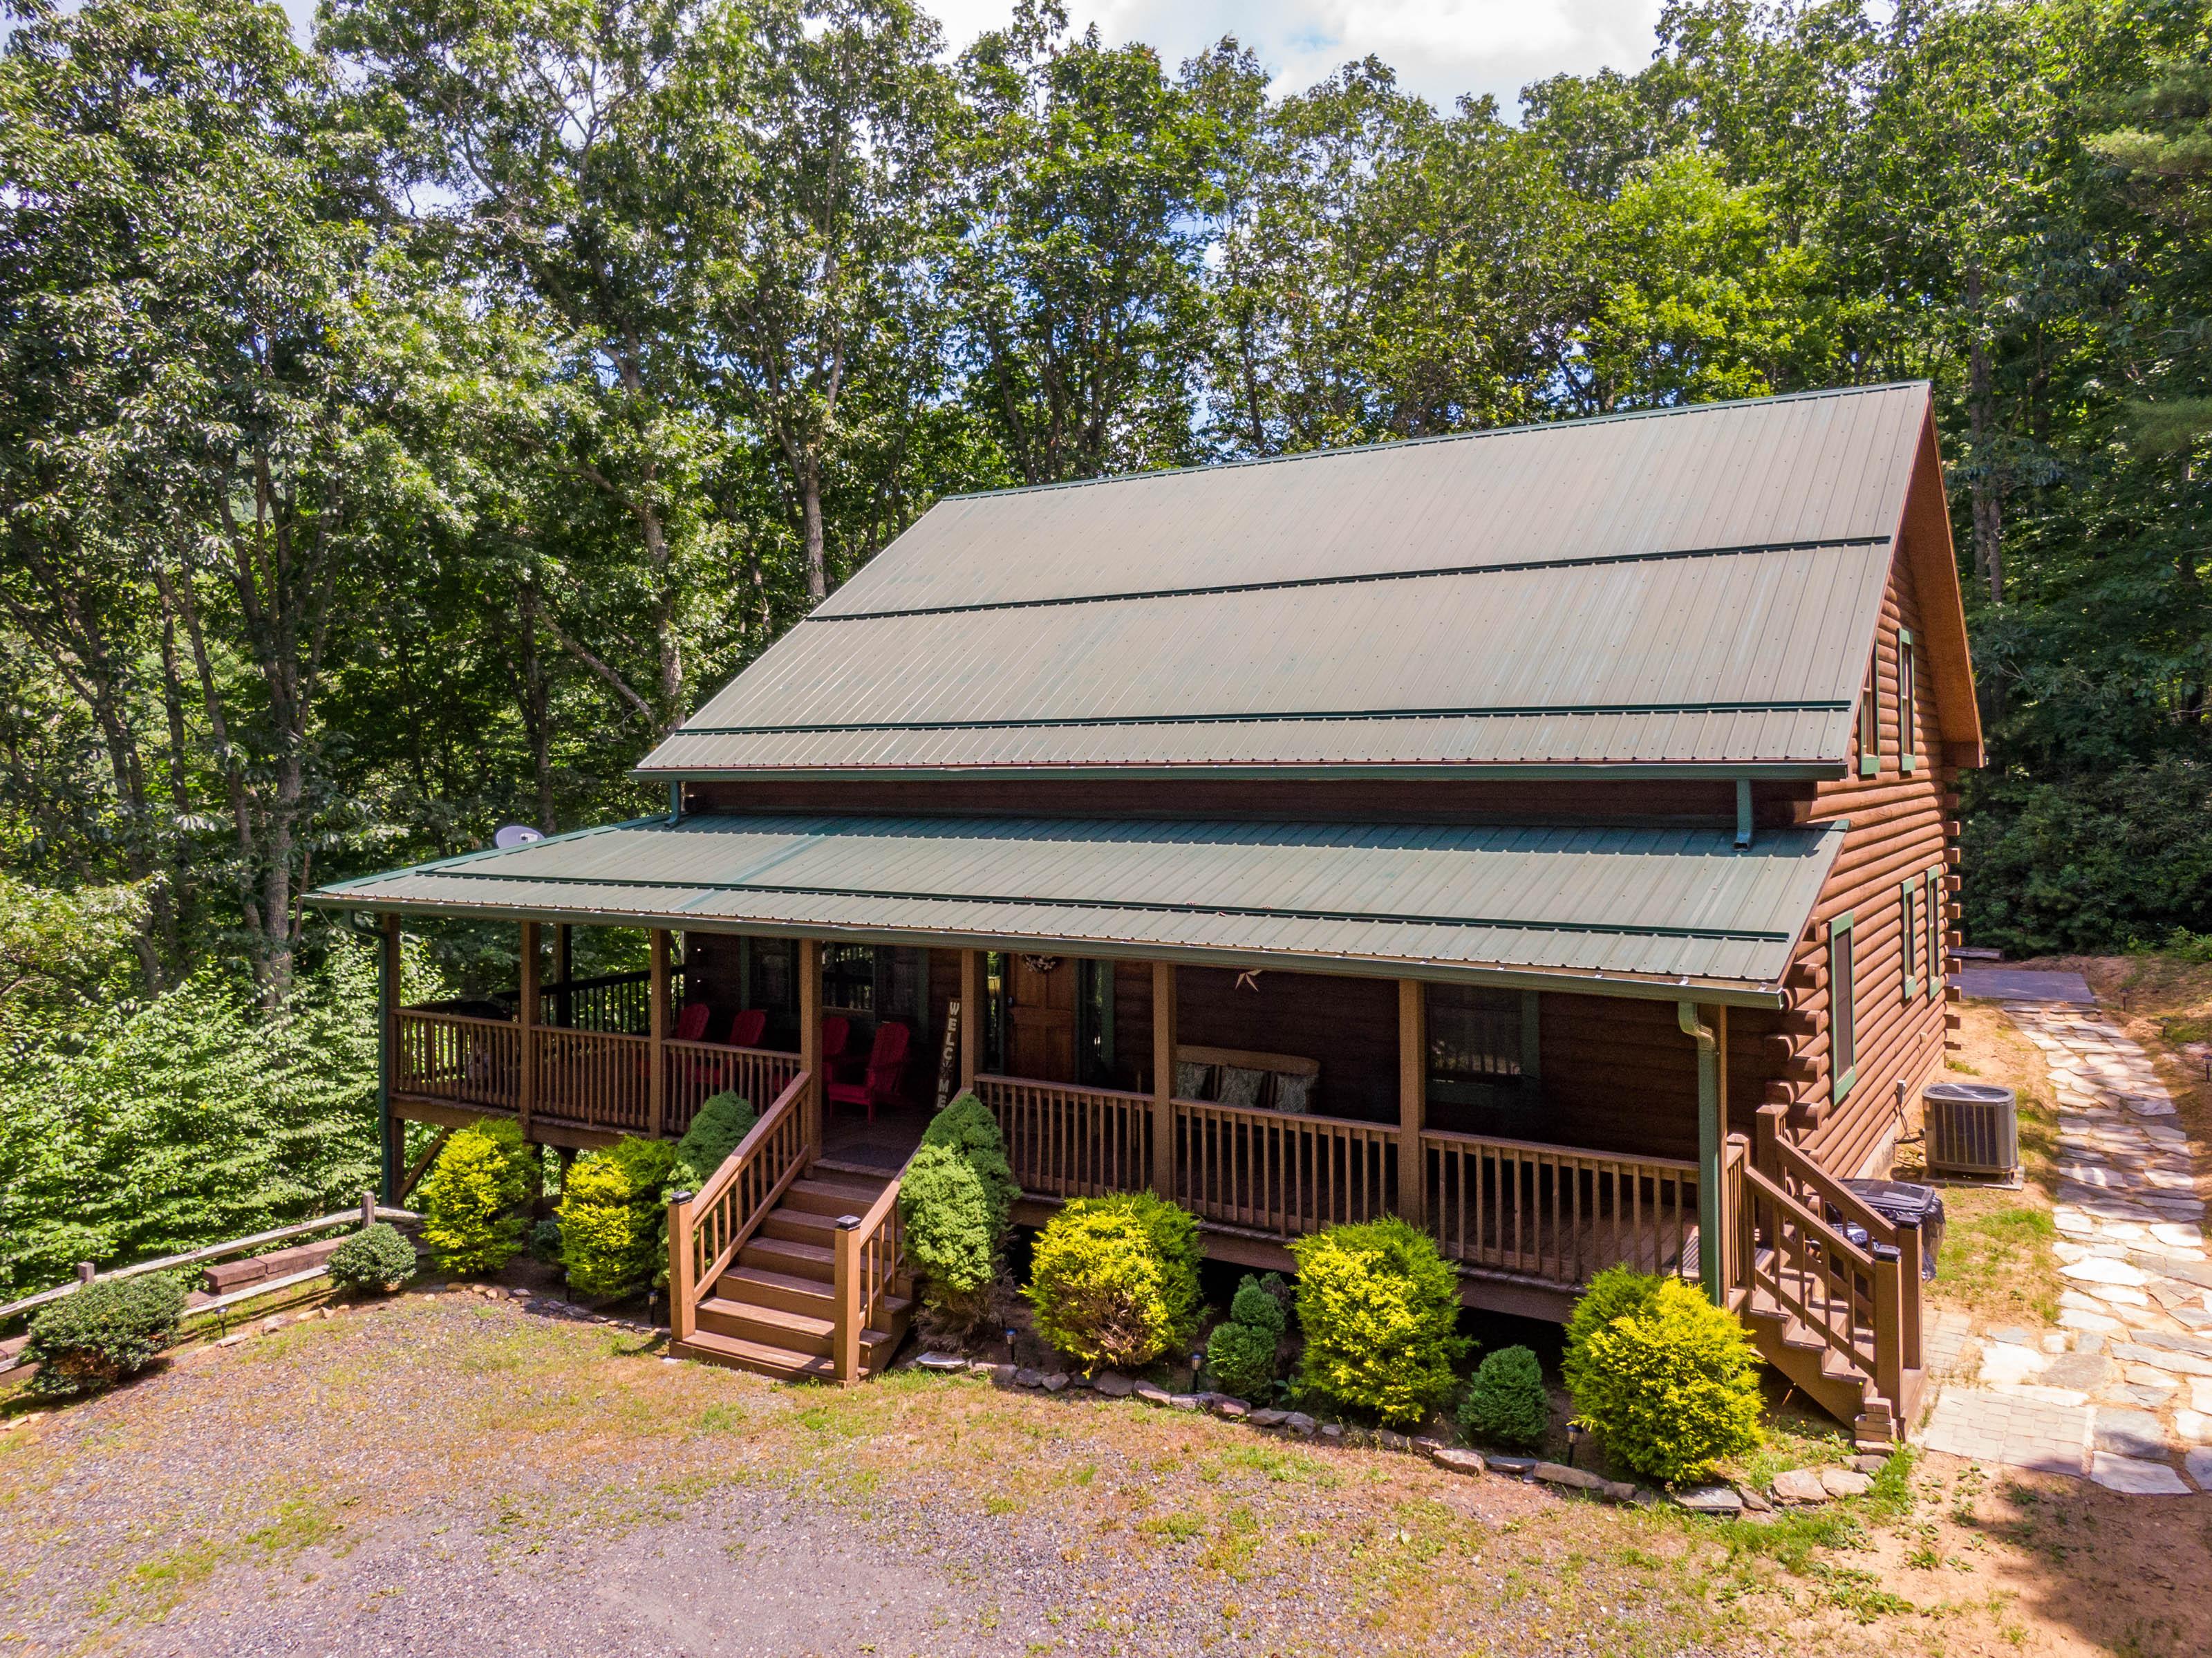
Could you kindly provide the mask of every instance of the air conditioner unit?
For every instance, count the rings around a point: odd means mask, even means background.
[[[2018,1177],[2020,1168],[2016,1096],[2014,1088],[1992,1084],[1943,1082],[1929,1084],[1923,1091],[1925,1129],[1925,1161],[1929,1172],[2008,1182]]]

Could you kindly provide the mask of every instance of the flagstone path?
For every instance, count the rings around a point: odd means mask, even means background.
[[[1946,1381],[1917,1440],[1929,1448],[2024,1468],[2085,1476],[2115,1490],[2147,1496],[2212,1492],[2212,1283],[2194,1161],[2172,1099],[2142,1049],[2094,1008],[2067,998],[2033,999],[2029,974],[2015,972],[1997,992],[2008,1015],[2044,1053],[2056,1088],[2060,1128],[2056,1250],[2063,1278],[2057,1329],[1947,1330],[1945,1345],[1967,1350],[1978,1337],[1980,1362],[1972,1379]]]

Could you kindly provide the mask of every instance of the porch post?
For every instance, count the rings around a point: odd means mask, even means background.
[[[1707,1296],[1717,1308],[1726,1306],[1722,1230],[1722,1136],[1718,1012],[1712,1024],[1702,1022],[1700,1015],[1708,1011],[1686,1000],[1678,1003],[1678,1022],[1684,1033],[1692,1038],[1697,1047],[1698,1137],[1698,1186],[1700,1281]]]
[[[826,1087],[822,1033],[822,963],[819,941],[805,937],[798,942],[796,966],[799,980],[799,1014],[800,1027],[800,1064],[809,1082],[801,1106],[801,1125],[808,1154],[819,1156],[823,1148],[823,1110]]]
[[[538,1087],[538,1044],[536,1037],[540,991],[540,923],[526,921],[520,924],[520,984],[518,1014],[519,1053],[518,1122],[526,1142],[529,1137]]]
[[[1155,1193],[1173,1199],[1176,1191],[1175,1149],[1173,1142],[1173,1093],[1176,1039],[1176,972],[1173,964],[1157,960],[1152,966],[1153,1058],[1151,1180]]]
[[[668,1036],[670,932],[664,929],[650,930],[649,1086],[650,1114],[655,1137],[666,1138],[671,1131],[667,1097],[667,1069],[665,1045]]]
[[[1425,1228],[1425,1186],[1420,1137],[1425,1120],[1425,1048],[1424,987],[1419,980],[1399,980],[1399,1096],[1400,1122],[1398,1139],[1396,1213],[1413,1227]]]
[[[960,977],[958,1050],[959,1088],[963,1092],[973,1090],[979,1072],[985,1016],[984,952],[971,949],[960,952]]]
[[[380,1009],[378,1086],[381,1190],[385,1204],[398,1206],[404,1178],[404,1126],[392,1110],[392,1096],[397,1056],[397,1010],[402,991],[400,917],[388,912],[380,918],[379,960],[379,1006]]]
[[[574,1024],[573,991],[568,988],[573,978],[573,930],[570,923],[562,923],[554,925],[554,960],[556,987],[555,1023],[565,1027]]]

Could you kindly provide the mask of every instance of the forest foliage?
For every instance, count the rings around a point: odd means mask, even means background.
[[[1073,27],[1054,0],[1018,0],[1003,26],[962,46],[907,0],[325,0],[308,39],[252,0],[12,0],[0,61],[0,867],[8,870],[0,1209],[145,1141],[110,1118],[176,1110],[186,1050],[240,1081],[237,1120],[296,1124],[307,1146],[234,1177],[280,1207],[341,1195],[368,1154],[365,1128],[307,1126],[319,1088],[366,1100],[358,1034],[276,1052],[365,994],[357,948],[299,902],[322,880],[477,847],[507,820],[560,830],[653,806],[623,774],[633,758],[944,493],[1816,387],[1925,377],[1935,384],[1991,762],[1966,784],[1966,929],[2010,949],[2104,948],[2212,924],[2204,470],[2212,455],[2212,45],[2203,0],[1834,0],[1820,4],[1674,0],[1647,66],[1537,82],[1510,111],[1478,97],[1437,107],[1371,58],[1295,90],[1230,39],[1180,64]],[[179,1187],[150,1170],[50,1224],[169,1203],[215,1179],[176,1141]],[[501,979],[505,938],[441,937],[437,966],[475,987]],[[147,1247],[174,1229],[152,1221],[100,1239]]]

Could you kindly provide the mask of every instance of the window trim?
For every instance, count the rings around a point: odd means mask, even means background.
[[[1855,912],[1845,911],[1829,923],[1830,1070],[1832,1101],[1841,1104],[1855,1082],[1856,1068],[1856,966]],[[1838,1070],[1838,1061],[1844,1058],[1838,1036],[1847,1031],[1849,1037],[1849,1066]],[[1844,1012],[1840,1031],[1836,1015],[1838,990],[1840,983]],[[1838,956],[1850,956],[1850,972],[1838,971]]]
[[[1908,629],[1899,628],[1897,637],[1898,664],[1897,707],[1899,734],[1899,762],[1902,773],[1912,776],[1917,770],[1917,662],[1912,633]]]
[[[1878,651],[1869,654],[1858,714],[1859,774],[1863,778],[1879,776],[1881,764],[1878,689]]]
[[[1923,940],[1916,905],[1923,882],[1919,879],[1909,876],[1899,884],[1900,924],[1903,974],[1903,999],[1910,1002],[1920,994],[1922,981],[1915,971],[1919,963]]]
[[[1939,863],[1927,869],[1924,878],[1927,912],[1925,928],[1929,953],[1926,994],[1929,1000],[1940,999],[1948,981],[1941,966],[1943,957],[1943,882],[1948,872],[1948,863]]]

